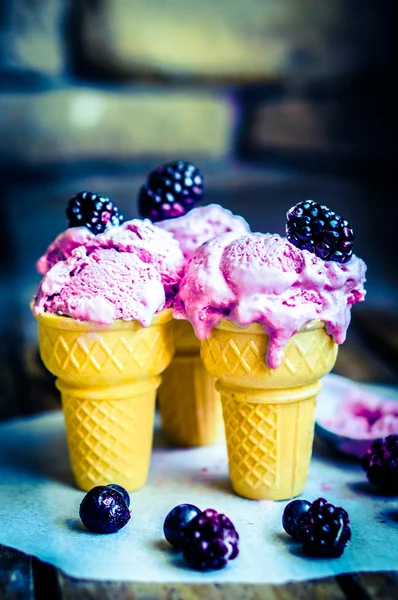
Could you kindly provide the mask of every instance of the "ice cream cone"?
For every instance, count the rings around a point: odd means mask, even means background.
[[[158,395],[159,409],[162,425],[166,439],[170,444],[185,447],[207,445],[215,443],[225,439],[221,402],[219,393],[215,390],[215,379],[204,367],[200,354],[200,342],[197,338],[191,325],[188,321],[175,320],[173,325],[174,331],[176,354],[163,376]]]
[[[155,316],[150,326],[145,328],[135,321],[115,321],[112,326],[104,327],[62,316],[46,313],[37,315],[40,355],[47,369],[57,377],[56,386],[61,392],[71,466],[77,486],[86,491],[97,485],[116,483],[131,491],[139,488],[146,482],[152,445],[155,399],[160,380],[159,375],[171,361],[174,347],[171,310],[164,310]]]
[[[243,328],[236,326],[226,319],[212,330],[210,337],[202,343],[201,353],[207,370],[218,379],[216,386],[221,395],[227,443],[230,478],[234,490],[240,495],[247,498],[276,500],[289,499],[302,493],[306,482],[312,450],[316,396],[321,388],[320,379],[333,368],[337,354],[337,346],[325,330],[323,321],[313,321],[304,326],[286,345],[281,365],[275,369],[270,369],[264,361],[269,339],[261,324],[255,323]]]

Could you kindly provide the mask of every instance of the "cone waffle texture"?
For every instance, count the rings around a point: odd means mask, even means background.
[[[152,443],[155,399],[160,380],[159,374],[170,364],[174,349],[171,310],[166,310],[156,315],[149,327],[143,328],[137,322],[117,321],[110,327],[102,327],[56,315],[44,314],[37,317],[39,325],[39,345],[41,357],[48,370],[58,377],[56,384],[61,392],[71,466],[77,486],[86,491],[97,485],[116,483],[131,491],[140,487],[145,483],[149,466]]]
[[[200,342],[195,335],[191,324],[187,321],[174,320],[174,332],[176,353],[170,365],[163,375],[158,395],[160,416],[165,437],[170,444],[180,446],[197,446],[213,444],[225,439],[221,402],[219,393],[215,388],[215,379],[204,367],[200,354]]]
[[[239,494],[250,499],[288,499],[298,495],[303,491],[307,477],[312,448],[316,397],[321,388],[320,379],[332,369],[337,355],[337,346],[326,332],[322,322],[315,321],[308,324],[293,336],[285,348],[281,365],[276,369],[270,369],[264,361],[269,338],[260,324],[253,324],[241,329],[225,319],[212,332],[210,337],[202,343],[202,356],[206,369],[219,380],[216,385],[221,394],[227,442],[230,477],[233,488]]]

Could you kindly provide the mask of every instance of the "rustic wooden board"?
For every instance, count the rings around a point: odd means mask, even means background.
[[[339,375],[364,383],[380,383],[393,385],[397,384],[397,372],[383,362],[375,351],[373,347],[365,341],[359,332],[357,326],[357,319],[354,315],[347,337],[346,342],[339,347],[337,359],[333,372]]]
[[[0,600],[34,600],[34,590],[32,572],[31,557],[16,550],[0,545]]]
[[[77,597],[82,600],[92,600],[100,598],[102,600],[255,600],[306,600],[310,598],[314,600],[345,600],[346,596],[334,578],[276,586],[272,585],[220,584],[193,584],[171,583],[167,584],[155,583],[129,583],[76,581],[60,573],[58,577],[61,600],[73,600]]]
[[[356,316],[356,324],[361,333],[362,338],[367,345],[379,358],[387,368],[394,372],[397,377],[398,343],[398,316],[397,312],[390,310],[368,308],[364,307],[360,312],[359,310]]]
[[[397,600],[398,596],[398,571],[387,573],[370,573],[358,574],[354,576],[355,581],[361,589],[364,598],[370,598],[373,600]],[[397,553],[397,565],[398,563],[398,551]],[[358,600],[361,598],[360,594]]]

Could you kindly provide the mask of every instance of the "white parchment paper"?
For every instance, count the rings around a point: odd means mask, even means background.
[[[345,508],[350,515],[352,526],[352,540],[340,559],[313,559],[302,554],[300,545],[293,542],[284,532],[281,525],[281,515],[287,502],[253,501],[243,499],[233,494],[228,479],[226,450],[224,445],[193,449],[174,449],[164,446],[160,430],[156,430],[152,461],[148,485],[131,495],[132,518],[127,526],[115,535],[90,534],[80,523],[78,512],[84,493],[75,488],[69,468],[63,418],[61,411],[32,418],[3,423],[0,427],[0,542],[35,556],[60,568],[71,576],[99,580],[278,583],[324,577],[346,572],[398,569],[398,499],[381,496],[371,487],[358,463],[335,454],[316,438],[309,476],[303,497],[311,501],[320,496]],[[162,527],[165,516],[171,508],[182,502],[194,503],[203,509],[212,508],[229,515],[240,535],[240,556],[222,571],[199,573],[188,568],[163,538]],[[329,393],[327,377],[320,400],[325,401]]]

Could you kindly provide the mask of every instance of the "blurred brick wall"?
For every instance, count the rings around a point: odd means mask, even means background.
[[[349,164],[368,165],[396,158],[395,103],[392,94],[392,0],[225,0],[1,0],[0,13],[0,167],[41,167],[74,162],[119,162],[158,157],[222,159],[230,157],[266,161],[275,157],[307,161],[311,164],[340,167]]]

